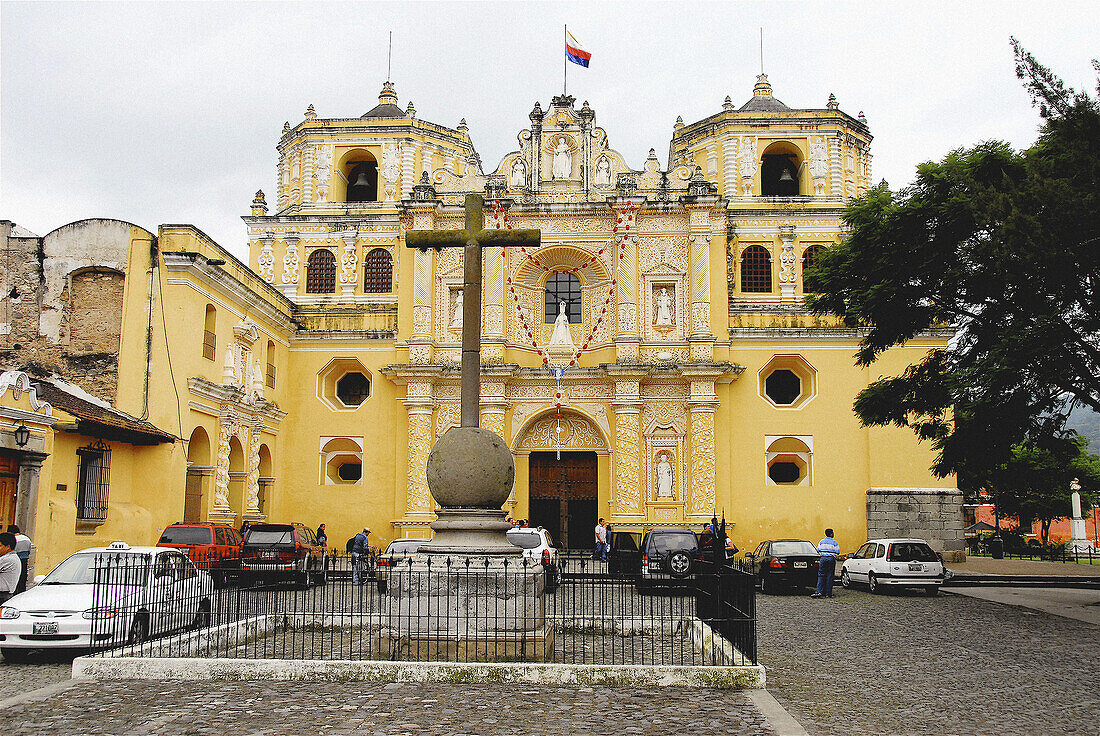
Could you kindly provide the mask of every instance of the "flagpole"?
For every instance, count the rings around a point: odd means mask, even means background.
[[[567,53],[566,55],[564,46],[562,50],[563,56],[563,96],[567,96],[567,80],[568,58]],[[563,40],[566,45],[568,44],[567,24],[563,24]]]

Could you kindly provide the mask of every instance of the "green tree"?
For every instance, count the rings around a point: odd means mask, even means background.
[[[1032,520],[1040,520],[1040,537],[1044,544],[1048,542],[1051,522],[1055,519],[1069,516],[1071,512],[1071,492],[1068,484],[1076,477],[1082,485],[1082,504],[1085,511],[1096,501],[1096,489],[1100,487],[1100,457],[1086,452],[1087,442],[1081,437],[1053,448],[1040,447],[1027,443],[1015,446],[1009,459],[991,471],[989,492],[1000,516],[1017,516],[1021,529],[1027,528]]]
[[[1021,153],[995,140],[952,152],[940,162],[920,164],[914,184],[894,193],[883,183],[849,205],[844,218],[851,232],[840,245],[823,253],[807,277],[807,305],[814,313],[839,315],[848,326],[864,329],[856,364],[870,365],[886,350],[935,329],[955,329],[949,348],[931,351],[899,376],[880,378],[859,394],[854,407],[863,424],[912,427],[921,440],[931,441],[938,454],[933,469],[940,476],[958,472],[978,484],[1013,456],[1013,448],[1020,445],[1064,452],[1066,415],[1078,404],[1100,410],[1100,106],[1094,98],[1068,88],[1012,39],[1018,72],[1044,120],[1037,143]]]

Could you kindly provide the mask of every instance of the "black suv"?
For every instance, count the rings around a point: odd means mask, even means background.
[[[703,558],[698,538],[695,532],[685,529],[653,529],[644,536],[641,546],[641,573],[638,583],[639,592],[647,592],[659,584],[678,586],[691,577]]]

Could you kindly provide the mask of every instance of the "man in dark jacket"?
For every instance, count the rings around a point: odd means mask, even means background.
[[[360,560],[366,561],[369,557],[370,550],[369,543],[369,536],[370,532],[369,528],[364,527],[363,531],[356,534],[352,541],[351,552],[352,570],[353,584],[358,585],[360,582]]]

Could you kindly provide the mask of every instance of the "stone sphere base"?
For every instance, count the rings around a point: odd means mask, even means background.
[[[504,440],[491,431],[476,427],[458,427],[450,430],[438,439],[429,456],[426,469],[426,478],[431,495],[443,508],[461,508],[500,509],[510,494],[515,479],[515,467],[511,452]]]

